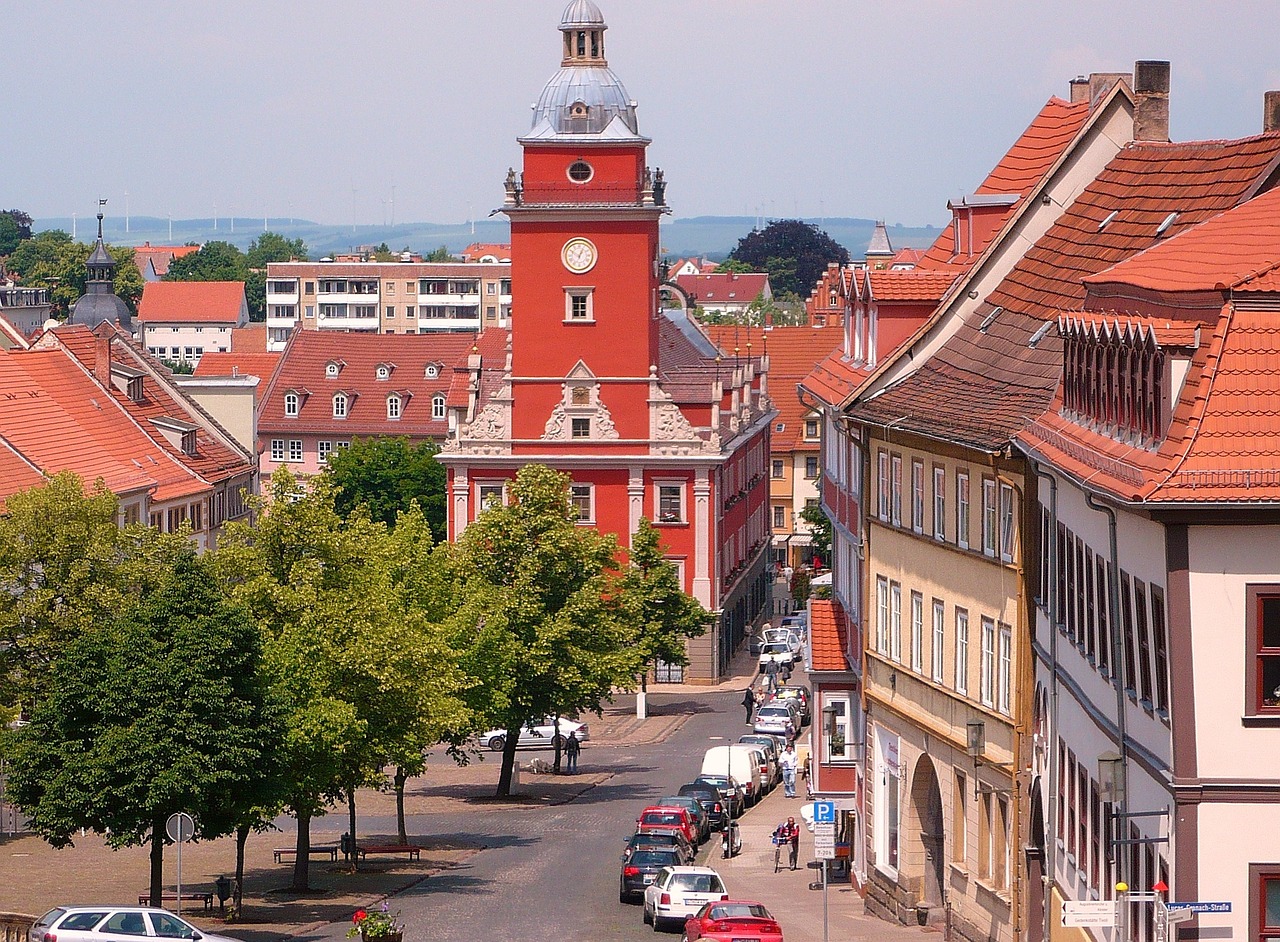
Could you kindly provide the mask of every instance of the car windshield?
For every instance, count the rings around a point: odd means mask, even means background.
[[[681,874],[675,874],[670,884],[671,888],[675,888],[694,893],[720,893],[724,892],[722,884],[718,876],[712,874],[692,873],[685,873]]]
[[[781,653],[789,650],[786,644],[776,642],[772,642],[762,646],[762,653]]]
[[[80,930],[85,931],[90,930],[106,917],[107,911],[78,912],[68,915],[58,927],[59,931],[64,930]]]
[[[759,716],[788,716],[790,711],[786,707],[780,706],[769,706],[759,709]]]
[[[678,826],[683,824],[683,816],[675,812],[647,812],[642,815],[642,823],[646,825],[671,826]]]
[[[629,862],[633,866],[648,866],[657,868],[678,864],[677,853],[673,850],[644,849],[633,854]]]
[[[764,906],[756,903],[722,903],[710,905],[707,915],[710,919],[716,920],[750,918],[760,918],[765,919],[772,918]]]

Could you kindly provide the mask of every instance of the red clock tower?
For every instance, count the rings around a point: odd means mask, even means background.
[[[648,140],[638,130],[636,106],[606,62],[604,18],[592,0],[571,0],[561,20],[561,64],[535,104],[531,129],[518,140],[523,150],[523,172],[507,171],[504,211],[511,220],[513,309],[511,335],[485,332],[456,377],[450,399],[450,437],[441,456],[450,474],[449,535],[454,539],[488,502],[505,498],[505,484],[524,463],[541,462],[571,474],[571,496],[584,524],[615,533],[624,549],[643,515],[661,528],[665,550],[683,574],[685,588],[718,616],[713,632],[693,643],[689,680],[720,677],[766,597],[768,435],[771,416],[764,357],[724,357],[693,320],[660,307],[659,219],[667,211],[663,175],[645,165]]]

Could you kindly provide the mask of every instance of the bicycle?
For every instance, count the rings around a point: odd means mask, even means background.
[[[781,857],[782,845],[776,834],[771,838],[775,847],[774,860],[774,873],[776,874],[781,868]]]

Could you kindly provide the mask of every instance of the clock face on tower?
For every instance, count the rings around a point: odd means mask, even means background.
[[[597,260],[597,254],[595,246],[587,239],[579,237],[569,240],[562,249],[562,259],[565,266],[569,271],[579,274],[584,273],[593,268]]]

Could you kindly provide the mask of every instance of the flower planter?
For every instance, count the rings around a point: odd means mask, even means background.
[[[361,935],[362,942],[403,942],[403,931],[394,932],[376,935],[369,935],[362,932]]]

